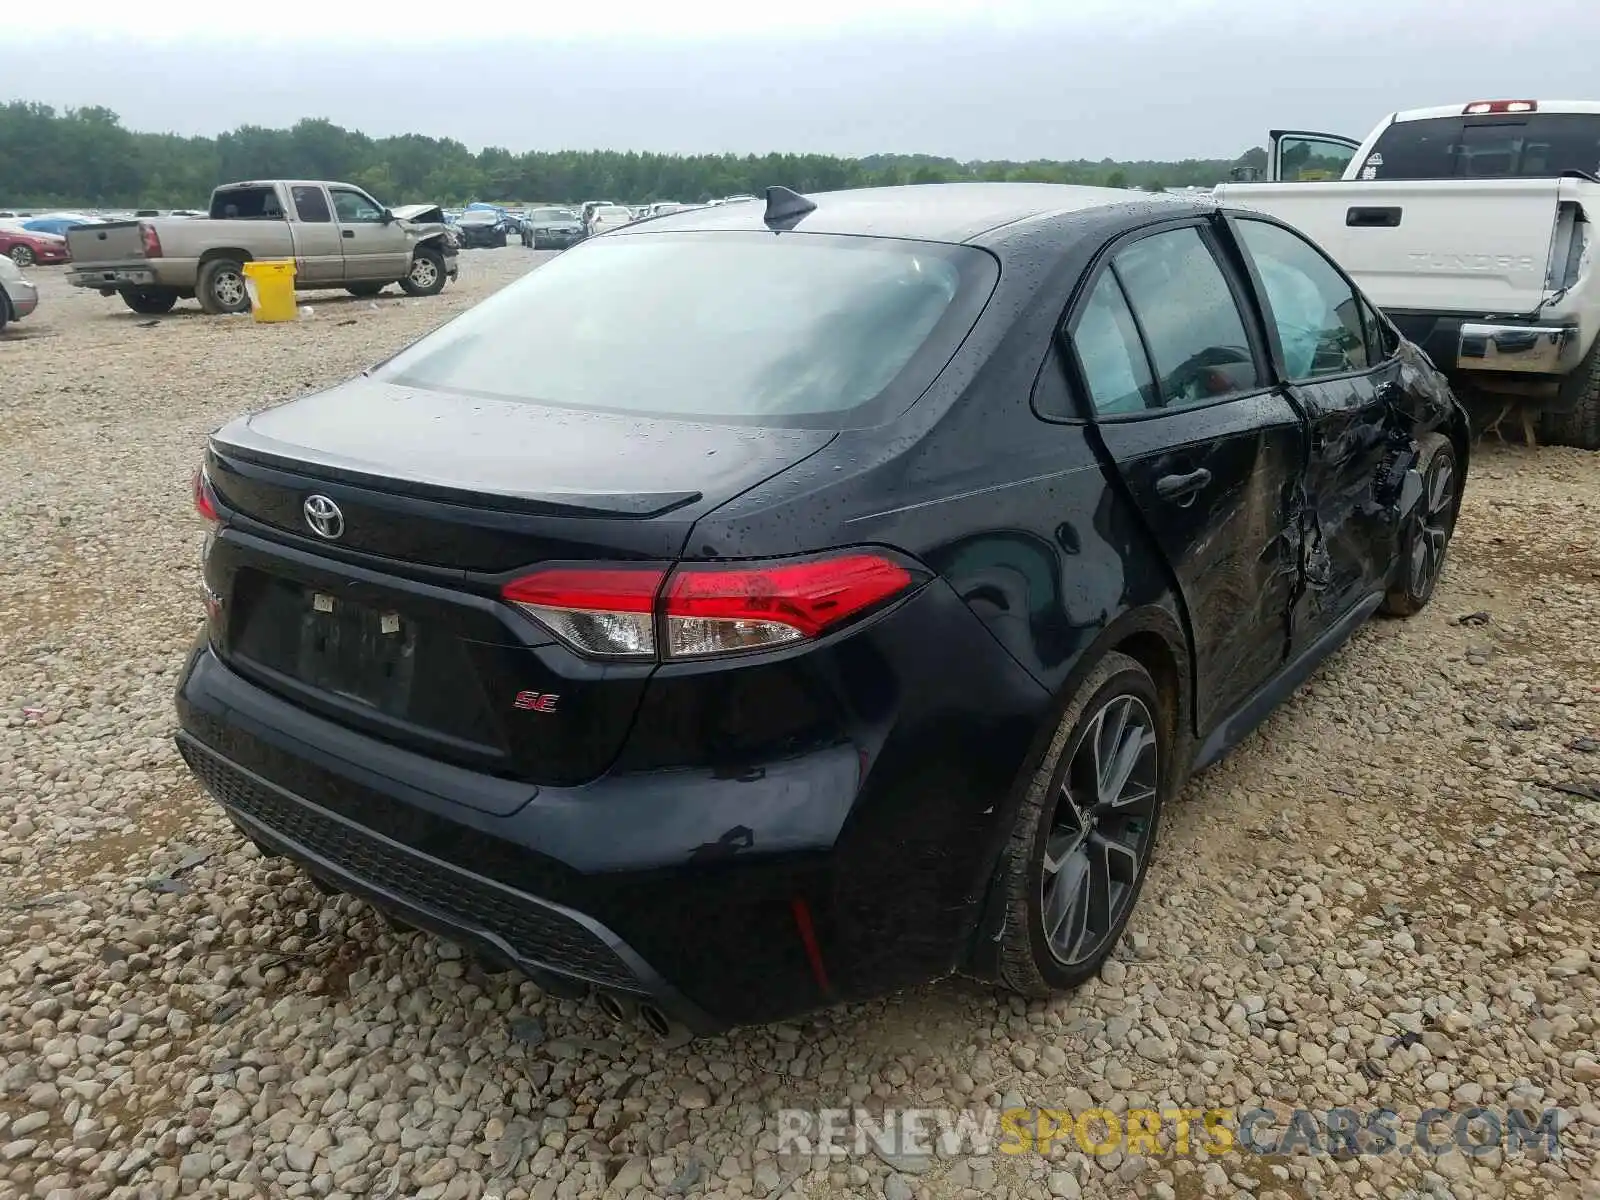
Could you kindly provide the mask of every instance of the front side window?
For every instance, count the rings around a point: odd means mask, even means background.
[[[1242,240],[1261,278],[1271,321],[1277,331],[1288,379],[1302,381],[1366,369],[1370,362],[1360,298],[1324,256],[1303,238],[1279,226],[1248,219],[1236,223]]]
[[[1161,406],[1167,407],[1203,403],[1260,385],[1244,322],[1226,278],[1198,228],[1184,227],[1146,237],[1118,252],[1112,263],[1144,338],[1156,373]]]
[[[382,209],[364,194],[342,189],[329,189],[340,224],[379,223],[382,219]]]
[[[1111,270],[1103,271],[1075,322],[1070,337],[1091,403],[1098,415],[1119,415],[1155,407],[1158,399],[1139,334],[1120,284]]]
[[[879,239],[728,234],[656,234],[596,240],[557,258],[398,355],[377,373],[400,384],[484,397],[581,409],[771,425],[839,425],[835,416],[866,406],[892,386],[907,403],[919,396],[968,331],[992,285],[992,259],[977,249]]]

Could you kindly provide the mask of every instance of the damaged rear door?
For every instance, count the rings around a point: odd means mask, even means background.
[[[1325,254],[1298,233],[1274,222],[1236,214],[1228,222],[1248,264],[1264,306],[1268,333],[1279,373],[1309,423],[1308,457],[1301,492],[1303,583],[1291,616],[1292,653],[1302,651],[1359,605],[1375,603],[1387,585],[1399,542],[1399,491],[1412,444],[1397,346],[1353,285]]]
[[[1120,247],[1089,288],[1068,332],[1101,443],[1179,586],[1194,643],[1197,721],[1201,734],[1209,732],[1281,670],[1288,651],[1288,613],[1299,582],[1298,520],[1293,507],[1305,454],[1302,417],[1271,379],[1266,354],[1244,313],[1242,280],[1220,260],[1209,222],[1199,217],[1145,232]]]

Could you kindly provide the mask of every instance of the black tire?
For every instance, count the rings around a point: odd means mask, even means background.
[[[155,288],[123,288],[118,293],[127,307],[136,313],[147,315],[160,315],[171,311],[178,299],[177,291]]]
[[[1564,411],[1554,412],[1546,411],[1541,414],[1540,433],[1542,440],[1549,444],[1570,446],[1588,450],[1600,450],[1600,336],[1575,370],[1561,385],[1561,402],[1571,405]]]
[[[1453,445],[1444,434],[1435,432],[1419,438],[1419,457],[1417,468],[1423,479],[1423,496],[1401,530],[1398,549],[1400,579],[1387,591],[1380,610],[1387,615],[1409,617],[1427,606],[1440,578],[1459,507],[1462,478]]]
[[[1077,986],[1095,974],[1114,948],[1137,901],[1156,842],[1162,805],[1173,784],[1172,731],[1164,728],[1166,710],[1150,673],[1133,658],[1113,651],[1096,664],[1061,717],[1055,735],[1029,785],[1001,863],[1001,884],[1007,907],[999,964],[1001,982],[1026,997],[1037,999]],[[1128,771],[1115,770],[1121,754],[1128,755]],[[1118,752],[1105,760],[1095,758],[1096,750]]]
[[[215,315],[250,312],[250,303],[248,293],[244,286],[243,265],[239,260],[218,257],[202,263],[197,280],[196,297],[203,311]]]
[[[2,287],[0,290],[0,332],[3,332],[9,321],[11,309],[9,297]]]
[[[380,294],[388,283],[367,282],[347,285],[345,290],[350,294],[357,297],[371,297]]]
[[[34,265],[36,257],[32,248],[26,245],[19,244],[13,247],[9,253],[9,257],[18,268],[27,268]]]
[[[399,281],[402,289],[410,296],[429,296],[438,294],[444,288],[447,276],[443,255],[431,246],[422,246],[415,251],[408,275]]]
[[[505,248],[508,244],[508,236],[503,232],[497,236],[494,244],[496,248]]]

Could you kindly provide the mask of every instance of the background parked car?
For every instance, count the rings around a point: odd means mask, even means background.
[[[592,236],[600,234],[609,230],[626,226],[635,220],[632,210],[625,206],[617,205],[603,205],[595,209],[588,222],[588,234]]]
[[[462,248],[483,247],[505,247],[508,242],[508,232],[502,217],[497,210],[477,209],[464,212],[455,226]]]
[[[46,233],[34,232],[20,227],[8,227],[0,222],[0,254],[4,254],[21,269],[36,264],[54,264],[69,262],[67,243],[63,237]]]
[[[521,236],[523,245],[535,249],[565,249],[582,240],[585,235],[584,225],[578,213],[566,208],[546,207],[529,210],[525,219]]]
[[[31,218],[23,221],[24,228],[31,232],[42,233],[63,237],[68,229],[78,225],[94,224],[98,223],[94,217],[86,215],[67,214]]]
[[[21,270],[10,258],[0,257],[0,331],[12,320],[20,320],[35,311],[38,303],[38,290],[23,274]]]

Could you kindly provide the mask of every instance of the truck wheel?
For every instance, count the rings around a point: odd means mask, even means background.
[[[351,295],[359,297],[369,297],[379,295],[388,284],[382,283],[367,282],[347,285],[346,289]]]
[[[202,309],[209,314],[214,315],[249,312],[250,302],[240,261],[226,258],[216,258],[203,263],[198,274],[196,295]]]
[[[429,296],[437,294],[443,289],[446,279],[444,259],[438,250],[425,246],[416,249],[408,274],[399,281],[403,291],[412,296]]]
[[[119,293],[125,304],[135,313],[151,315],[168,313],[174,306],[178,298],[176,292],[163,289],[123,288]]]
[[[1572,375],[1562,382],[1562,400],[1572,399],[1572,406],[1564,412],[1545,412],[1541,414],[1540,429],[1542,439],[1549,444],[1570,446],[1590,450],[1600,449],[1600,336]]]
[[[33,250],[28,246],[19,244],[10,251],[9,255],[14,264],[19,268],[26,268],[35,264],[35,256]]]

